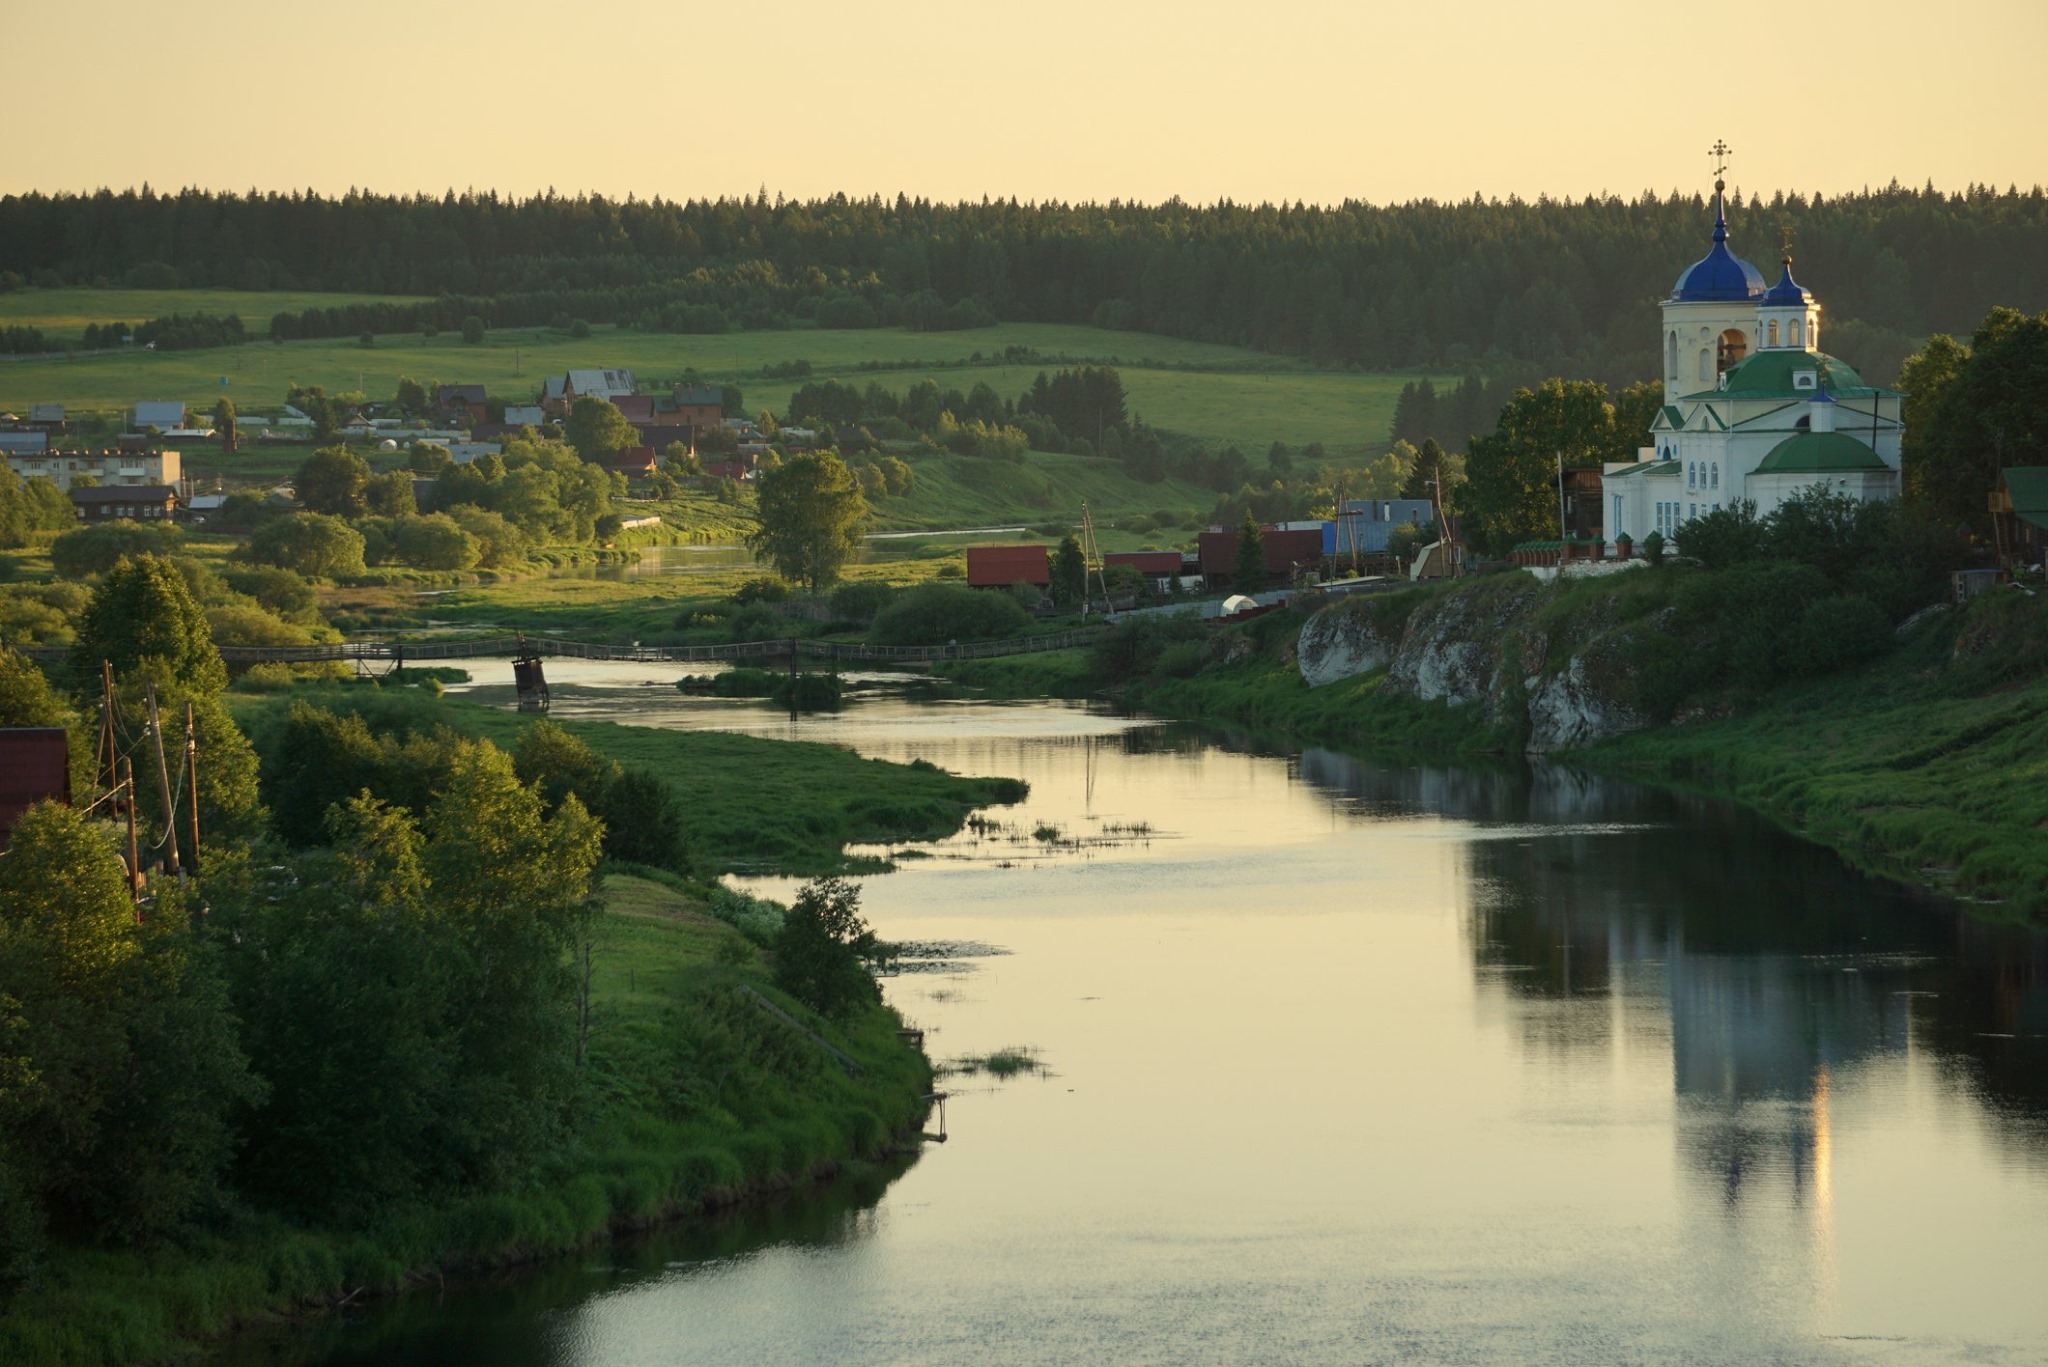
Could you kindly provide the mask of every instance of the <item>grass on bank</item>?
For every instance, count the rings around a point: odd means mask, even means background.
[[[273,1217],[236,1214],[175,1247],[65,1252],[0,1313],[0,1360],[17,1367],[159,1360],[240,1325],[300,1308],[396,1291],[448,1270],[529,1260],[575,1248],[607,1234],[802,1183],[884,1150],[919,1123],[932,1076],[923,1058],[898,1040],[896,1013],[877,1004],[841,1021],[826,1020],[776,990],[761,952],[692,898],[659,883],[615,873],[604,881],[607,903],[594,956],[593,1023],[576,1139],[534,1186],[390,1212],[362,1229],[312,1231]],[[807,1031],[858,1061],[863,1072],[853,1078]],[[799,1030],[761,1007],[763,996],[799,1021]]]
[[[553,719],[600,754],[622,763],[650,768],[678,793],[687,841],[704,874],[771,871],[803,876],[845,871],[847,845],[934,839],[954,834],[976,807],[1019,802],[1027,789],[1016,779],[958,777],[927,763],[902,764],[862,757],[836,746],[713,732],[686,732],[574,719]],[[509,752],[537,717],[421,690],[349,685],[300,687],[287,694],[235,695],[231,705],[238,724],[255,734],[279,722],[294,699],[339,710],[359,705],[402,716],[407,725],[420,729],[444,724],[465,735],[488,738]]]
[[[1781,688],[1738,715],[1645,731],[1590,748],[1578,761],[1603,771],[1639,775],[1733,797],[1847,857],[1864,870],[1975,900],[1977,913],[2038,918],[2048,911],[2048,684],[2035,657],[2048,626],[2048,604],[2005,590],[2006,605],[1979,599],[1966,613],[1948,612],[1919,626],[1901,648],[1862,669]],[[2001,630],[1994,644],[1972,648],[1987,616],[2032,617],[2033,647]]]

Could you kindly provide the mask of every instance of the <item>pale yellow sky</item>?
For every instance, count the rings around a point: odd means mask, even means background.
[[[1030,5],[775,2],[737,3],[373,0],[315,5],[289,0],[20,0],[10,7],[2,192],[127,186],[402,191],[483,188],[683,197],[753,192],[1091,199],[1371,200],[1702,189],[1710,179],[1704,150],[1719,136],[1736,150],[1731,181],[1746,189],[1850,190],[1868,184],[2048,183],[2048,0],[1890,0],[1776,7],[1583,0],[1379,3],[1052,0]]]

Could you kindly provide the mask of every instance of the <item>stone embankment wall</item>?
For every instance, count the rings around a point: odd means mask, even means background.
[[[1655,619],[1618,620],[1614,600],[1595,593],[1562,605],[1546,587],[1525,574],[1491,576],[1438,590],[1349,599],[1315,613],[1302,628],[1297,646],[1298,668],[1311,688],[1384,670],[1383,689],[1422,701],[1483,708],[1488,724],[1506,723],[1525,736],[1531,754],[1569,749],[1644,726],[1632,703],[1631,673],[1623,664],[1624,654],[1640,633],[1657,629]]]

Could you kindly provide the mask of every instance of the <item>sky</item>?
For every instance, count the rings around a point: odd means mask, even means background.
[[[18,0],[13,10],[0,193],[128,187],[403,192],[473,189],[672,197],[902,193],[937,199],[1339,202],[1705,190],[1715,140],[1732,146],[1731,187],[1831,193],[1884,184],[2048,184],[2048,0],[1877,0],[1822,6],[1651,5],[1610,0],[1454,0],[1448,3],[1047,0],[1025,5],[607,0],[599,5],[431,0]]]

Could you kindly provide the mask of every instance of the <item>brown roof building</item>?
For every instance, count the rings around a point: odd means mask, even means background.
[[[118,520],[169,520],[178,510],[177,490],[167,485],[134,487],[114,486],[69,489],[69,496],[78,515],[87,522]]]
[[[966,552],[968,582],[971,587],[1008,587],[1022,583],[1046,588],[1050,581],[1048,550],[1044,545],[969,547]]]
[[[1276,582],[1284,584],[1292,579],[1297,568],[1320,565],[1323,555],[1321,530],[1284,530],[1265,526],[1261,531],[1261,545],[1268,576]],[[1237,531],[1218,531],[1199,532],[1197,539],[1200,572],[1209,581],[1228,580],[1234,566],[1239,537]]]

